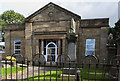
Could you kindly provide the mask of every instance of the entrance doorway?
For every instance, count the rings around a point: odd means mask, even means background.
[[[46,62],[56,62],[57,60],[57,45],[53,42],[49,42],[46,46],[46,54],[44,55],[46,59]]]

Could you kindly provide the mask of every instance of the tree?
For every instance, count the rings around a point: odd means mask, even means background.
[[[14,12],[14,10],[9,10],[4,12],[2,12],[4,13],[0,15],[0,23],[1,21],[0,25],[0,29],[2,32],[2,41],[4,41],[4,24],[6,23],[10,24],[11,22],[11,24],[16,23],[23,23],[25,18],[24,16],[18,13]]]
[[[113,34],[113,38],[112,41],[111,39],[112,43],[116,44],[117,37],[118,39],[120,36],[120,20],[119,20],[114,24],[116,25],[112,28],[109,28],[109,30],[108,34],[112,33]]]
[[[13,11],[14,10],[10,10],[3,12],[3,14],[1,15],[1,19],[6,23],[23,23],[24,22],[24,18],[26,18],[22,15]]]
[[[115,24],[114,31],[115,29],[115,37],[116,39],[119,38],[120,34],[120,18]]]

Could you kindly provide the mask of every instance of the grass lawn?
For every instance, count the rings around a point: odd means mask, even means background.
[[[56,81],[56,71],[51,71],[51,79],[52,81]],[[50,81],[50,71],[48,72],[46,72],[45,75],[45,81]],[[60,76],[62,73],[63,72],[58,70],[57,73],[57,80],[59,81],[60,79],[61,81]],[[33,78],[34,78],[35,81],[38,80],[38,75],[36,75],[33,77],[29,77],[29,81],[33,81]],[[44,81],[44,74],[40,74],[39,77],[40,81]],[[25,81],[27,81],[27,79],[22,80]]]
[[[6,75],[6,68],[2,68],[2,76],[5,75]],[[16,67],[12,67],[12,74],[16,73]],[[10,74],[11,74],[11,68],[7,68],[7,75]],[[17,72],[21,71],[22,69],[22,67],[17,67]],[[25,68],[27,67],[23,67],[23,70],[27,69]]]
[[[99,79],[95,81],[106,81],[109,79],[107,79],[107,75],[105,75],[104,79],[105,79],[107,80],[101,80],[103,75],[102,74],[102,70],[98,69],[99,70],[95,70],[97,71],[95,72],[100,74],[96,74],[96,78]],[[84,68],[81,72],[83,80],[86,81],[88,80],[88,69],[86,69]],[[95,77],[95,73],[94,75],[95,69],[91,69],[90,72],[90,73],[94,73],[93,74],[89,74],[89,81],[94,81]],[[51,71],[51,81],[56,81],[56,71]],[[61,77],[60,79],[60,76],[62,73],[61,69],[60,71],[59,69],[57,72],[57,81],[62,81]],[[45,81],[50,81],[50,72],[46,72],[45,75]],[[29,78],[28,77],[29,81],[32,81],[33,79],[34,78],[35,81],[38,80],[38,75],[33,76],[35,77],[30,77]],[[44,74],[40,74],[39,77],[40,81],[44,81]],[[75,80],[75,79],[70,79],[69,81],[76,81]],[[68,79],[64,79],[63,81],[68,81],[69,80]],[[22,80],[25,81],[27,81],[27,79]],[[81,77],[80,76],[80,78],[81,78]]]
[[[83,78],[83,80],[88,80],[88,76],[89,77],[89,79],[90,81],[94,81],[95,77],[97,80],[98,81],[107,81],[108,80],[107,73],[105,74],[101,74],[104,72],[100,69],[97,69],[96,72],[96,77],[95,74],[95,69],[93,68],[89,70],[86,68],[85,67],[82,71],[81,69],[81,74]],[[89,75],[88,75],[88,71],[89,71]],[[102,78],[104,79],[106,80],[102,80]]]

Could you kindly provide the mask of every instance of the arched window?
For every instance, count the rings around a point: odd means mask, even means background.
[[[46,53],[45,57],[47,62],[51,62],[49,61],[53,62],[56,62],[57,60],[57,45],[53,42],[49,42],[46,46]]]

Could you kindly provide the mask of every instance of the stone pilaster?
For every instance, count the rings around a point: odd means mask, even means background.
[[[58,57],[60,55],[61,51],[61,42],[59,38],[58,43]]]
[[[62,54],[65,54],[66,49],[65,51],[66,44],[65,46],[66,42],[65,44],[66,40],[64,39],[62,39]]]
[[[35,43],[36,47],[36,54],[40,53],[39,52],[39,39],[36,39],[36,45]]]
[[[105,59],[107,63],[108,58],[106,57],[108,56],[107,47],[106,48],[108,34],[107,31],[108,33],[108,27],[101,27],[100,38],[100,62],[103,62],[104,58]]]
[[[25,56],[30,60],[32,60],[32,38],[31,40],[32,36],[31,38],[32,34],[32,23],[26,23],[25,26],[25,37],[26,41],[25,46]]]
[[[10,55],[10,41],[11,43],[10,38],[11,40],[10,35],[10,31],[5,31],[5,47],[6,45],[5,49],[5,53],[6,55]]]
[[[44,40],[42,38],[41,43],[41,54],[44,55]]]

